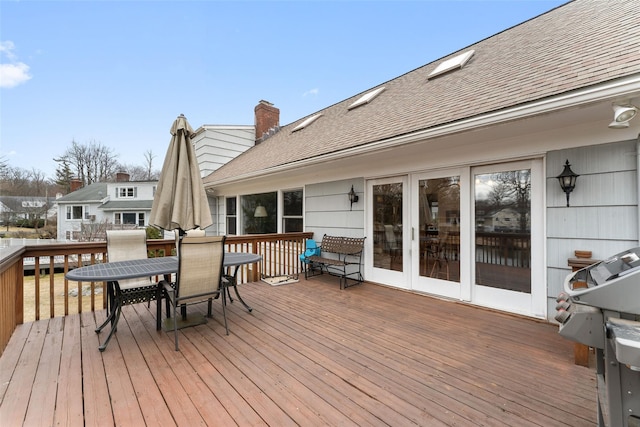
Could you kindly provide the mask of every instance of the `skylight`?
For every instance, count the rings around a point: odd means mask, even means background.
[[[469,60],[473,56],[475,52],[473,49],[462,54],[458,55],[443,62],[436,67],[429,75],[426,79],[430,79],[447,72],[458,68],[462,68]]]
[[[320,113],[309,117],[302,122],[293,129],[292,132],[295,132],[300,130],[306,127],[312,123],[319,118],[319,117],[323,115]]]
[[[374,90],[362,96],[348,107],[349,110],[357,107],[364,104],[368,103],[381,93],[381,92],[385,90],[385,87],[381,87],[379,88]]]

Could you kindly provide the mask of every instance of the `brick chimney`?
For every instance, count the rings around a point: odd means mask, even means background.
[[[260,100],[258,105],[254,108],[255,116],[255,135],[256,145],[263,141],[263,136],[268,133],[270,129],[279,127],[279,118],[280,110],[272,105],[274,104],[264,100]]]
[[[71,178],[69,184],[70,184],[69,189],[70,187],[70,192],[73,192],[78,190],[83,187],[83,181],[77,178]]]
[[[128,173],[124,172],[117,172],[116,175],[116,182],[128,182],[130,178],[130,176]]]

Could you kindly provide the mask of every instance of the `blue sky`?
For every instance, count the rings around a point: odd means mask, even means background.
[[[565,3],[557,0],[447,1],[134,1],[0,1],[0,155],[10,166],[40,170],[53,179],[57,165],[52,159],[61,156],[74,140],[80,143],[98,142],[112,149],[122,164],[143,166],[145,151],[153,151],[155,168],[160,170],[170,138],[169,129],[177,115],[184,113],[194,129],[204,124],[253,125],[255,105],[263,98],[279,108],[282,126],[435,60]]]

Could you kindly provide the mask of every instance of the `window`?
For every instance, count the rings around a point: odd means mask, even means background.
[[[237,235],[237,197],[227,197],[226,200],[226,235]]]
[[[264,193],[241,196],[242,222],[242,234],[252,234],[277,233],[277,192]]]
[[[308,126],[322,116],[320,113],[309,117],[302,122],[298,125],[292,130],[292,133],[300,130],[303,129]]]
[[[69,220],[77,220],[88,219],[88,210],[89,212],[88,206],[85,206],[87,213],[83,215],[83,206],[67,206],[66,209],[66,219]]]
[[[444,61],[437,66],[429,75],[426,79],[431,79],[447,72],[455,69],[462,68],[471,58],[475,53],[474,49],[461,54]]]
[[[136,225],[141,227],[145,227],[145,216],[144,212],[115,212],[114,215],[114,224],[119,225]]]
[[[283,191],[283,232],[303,232],[303,191],[301,190]]]
[[[374,99],[376,97],[383,91],[384,91],[385,87],[381,87],[381,88],[376,89],[362,96],[348,107],[349,111],[350,110],[364,104],[368,103]]]
[[[116,190],[116,198],[133,198],[137,196],[137,188],[135,187],[117,187]]]

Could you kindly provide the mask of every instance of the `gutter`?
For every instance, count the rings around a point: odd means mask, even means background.
[[[630,76],[616,80],[528,103],[472,117],[414,132],[342,150],[324,155],[247,173],[221,180],[207,183],[207,187],[232,183],[237,183],[242,181],[305,167],[312,166],[325,162],[374,152],[379,150],[392,148],[416,142],[471,130],[535,116],[569,108],[605,101],[613,101],[618,97],[626,99],[640,95],[640,72]]]

